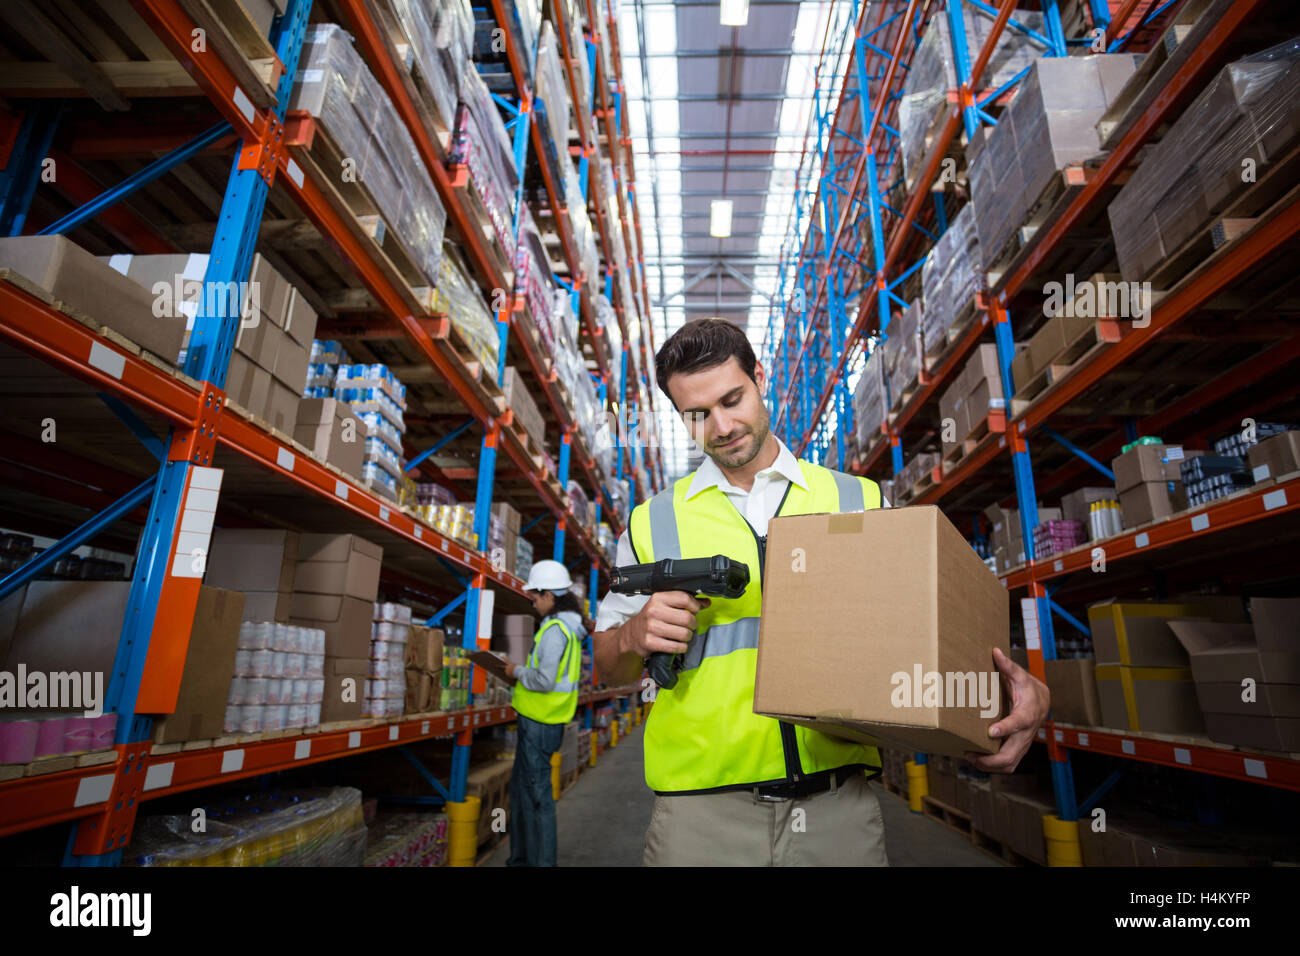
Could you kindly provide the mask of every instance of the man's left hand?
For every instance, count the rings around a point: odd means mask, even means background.
[[[1013,773],[1033,741],[1039,728],[1048,715],[1050,704],[1050,696],[1047,686],[1011,660],[1000,649],[994,648],[994,658],[1011,696],[1012,708],[1007,716],[989,728],[990,737],[1004,738],[1000,749],[992,755],[967,752],[966,757],[977,769],[992,773]]]

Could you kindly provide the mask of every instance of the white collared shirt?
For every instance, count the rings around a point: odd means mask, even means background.
[[[774,516],[791,482],[806,490],[806,484],[796,458],[784,443],[777,439],[779,454],[772,464],[756,473],[751,489],[746,491],[731,484],[711,457],[707,457],[694,473],[687,494],[688,499],[714,486],[723,491],[759,536],[766,536],[770,519]],[[599,632],[616,628],[638,613],[649,599],[648,595],[625,595],[607,592],[599,601],[595,630]],[[625,529],[618,539],[616,553],[616,566],[632,565],[638,563]]]

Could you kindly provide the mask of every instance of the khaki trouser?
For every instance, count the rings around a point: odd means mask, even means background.
[[[656,797],[652,818],[645,842],[643,864],[649,866],[887,866],[882,817],[878,799],[862,774],[855,774],[842,786],[805,799],[773,801],[759,800],[752,791],[730,791],[712,794]]]

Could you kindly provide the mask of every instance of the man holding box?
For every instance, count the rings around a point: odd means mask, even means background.
[[[609,593],[600,601],[595,639],[596,666],[604,681],[616,685],[637,681],[651,653],[686,654],[678,686],[659,690],[645,733],[645,773],[657,797],[643,857],[646,865],[886,865],[881,810],[866,780],[881,768],[876,748],[755,714],[753,705],[761,594],[760,578],[768,521],[778,515],[860,511],[884,506],[877,484],[798,459],[770,431],[769,413],[763,403],[764,374],[744,333],[731,322],[710,319],[687,324],[664,343],[656,358],[657,379],[707,458],[700,468],[633,510],[629,528],[618,541],[617,565],[647,563],[667,557],[694,558],[721,553],[751,566],[750,586],[740,599],[712,601],[679,591],[634,597]],[[997,754],[972,758],[976,767],[997,773],[1014,770],[1047,713],[1047,688],[998,652],[994,657],[1010,689],[1014,709],[989,732],[1006,740]]]

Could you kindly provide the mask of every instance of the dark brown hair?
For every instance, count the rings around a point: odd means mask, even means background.
[[[658,386],[672,400],[667,384],[671,374],[690,373],[720,365],[734,355],[743,371],[755,381],[756,356],[746,335],[736,324],[721,318],[709,318],[686,323],[663,343],[656,356],[655,369]]]

